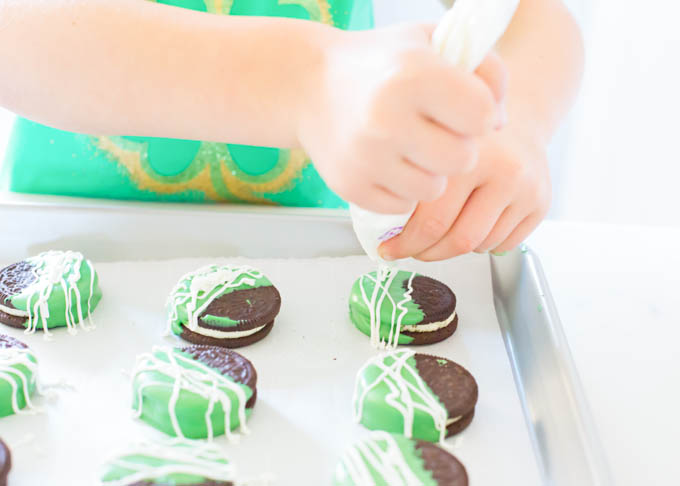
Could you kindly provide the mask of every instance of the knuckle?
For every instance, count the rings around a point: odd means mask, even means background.
[[[456,255],[460,255],[469,253],[476,249],[479,242],[475,239],[468,235],[457,235],[453,241],[452,249]]]
[[[475,128],[478,133],[481,134],[487,133],[493,129],[496,123],[496,104],[491,93],[480,90],[479,94],[477,95],[475,103],[477,116],[477,125]]]
[[[447,232],[449,228],[449,224],[442,218],[438,217],[428,217],[424,222],[422,227],[422,231],[423,235],[429,239],[433,240],[437,239],[441,237]]]
[[[471,172],[476,166],[478,158],[478,146],[476,142],[471,139],[465,138],[460,141],[459,144],[458,167],[460,172],[465,173]]]

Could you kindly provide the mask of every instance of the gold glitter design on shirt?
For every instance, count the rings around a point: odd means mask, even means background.
[[[311,20],[330,25],[334,25],[334,24],[328,0],[277,0],[280,5],[288,4],[293,5],[298,5],[304,8],[308,11]]]
[[[124,140],[119,140],[115,137],[92,137],[94,146],[105,153],[108,159],[119,164],[128,172],[130,179],[138,189],[166,195],[182,193],[188,191],[201,191],[209,201],[232,201],[265,204],[275,204],[263,196],[289,190],[301,176],[302,170],[311,162],[302,149],[281,150],[279,160],[274,168],[258,176],[249,175],[240,168],[230,155],[225,144],[203,142],[191,165],[177,176],[168,177],[151,173],[146,144]],[[201,169],[191,175],[191,167]]]
[[[233,0],[204,0],[204,3],[208,12],[216,14],[221,14],[228,15],[230,12],[233,5]]]
[[[292,187],[295,180],[299,178],[303,170],[311,161],[302,149],[293,149],[288,151],[284,150],[280,150],[280,159],[275,167],[268,172],[271,172],[285,164],[285,167],[277,177],[269,181],[257,181],[259,177],[249,176],[247,177],[253,181],[246,180],[242,177],[243,172],[230,157],[220,166],[224,182],[231,193],[243,201],[256,202],[251,199],[256,194],[270,194],[282,192]]]

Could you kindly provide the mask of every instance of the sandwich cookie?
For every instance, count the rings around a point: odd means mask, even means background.
[[[187,442],[165,445],[144,443],[114,458],[105,465],[104,471],[98,484],[100,486],[233,486],[235,473],[234,467],[218,446],[213,443],[191,443]]]
[[[238,429],[242,433],[247,433],[246,420],[250,415],[256,400],[256,389],[257,375],[252,363],[240,354],[225,348],[199,345],[193,345],[182,348],[156,347],[150,352],[139,356],[132,374],[133,406],[136,417],[171,436],[194,439],[215,437],[224,434],[231,440],[236,439],[233,430]]]
[[[442,442],[445,438],[458,433],[467,427],[472,421],[478,396],[477,383],[471,374],[461,366],[447,359],[416,353],[410,350],[396,350],[371,358],[358,373],[353,400],[354,420],[372,430],[381,430],[431,442]]]
[[[438,446],[425,441],[409,439],[400,435],[395,435],[385,432],[373,432],[367,437],[347,449],[336,469],[333,486],[468,486],[468,477],[465,468],[454,456]]]
[[[279,292],[269,279],[258,270],[247,265],[209,265],[184,276],[172,291],[168,302],[169,314],[168,323],[169,331],[191,343],[234,348],[245,346],[263,339],[271,330],[281,305],[281,298]]]
[[[22,413],[33,413],[35,409],[30,398],[36,389],[38,366],[36,357],[25,344],[9,336],[0,334],[0,417]]]
[[[407,345],[431,344],[444,340],[454,333],[458,324],[458,318],[456,312],[456,297],[449,287],[434,279],[414,273],[385,267],[376,272],[372,272],[359,277],[352,286],[349,302],[350,319],[359,330],[370,337],[372,346],[381,349],[395,348],[398,344]]]
[[[11,454],[6,444],[0,439],[0,486],[7,486],[7,479],[12,465],[11,458]]]
[[[11,265],[0,270],[0,322],[12,327],[23,328],[30,334],[41,328],[48,335],[48,329],[66,326],[71,334],[75,334],[78,323],[84,330],[93,328],[91,313],[96,307],[102,296],[98,283],[98,277],[91,262],[85,259],[81,253],[69,251],[49,251]],[[85,321],[86,317],[90,319],[89,326]]]

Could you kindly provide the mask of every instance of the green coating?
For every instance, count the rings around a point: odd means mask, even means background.
[[[4,379],[0,377],[0,418],[15,414],[12,404],[12,386]],[[23,364],[10,365],[24,376],[28,385],[28,396],[33,395],[36,387],[33,378],[33,372]],[[18,408],[23,409],[27,406],[24,396],[24,388],[21,379],[13,374],[9,375],[18,388],[17,399]],[[37,360],[31,352],[28,356],[33,363],[37,363]]]
[[[361,415],[360,423],[370,430],[380,430],[396,434],[404,434],[405,430],[403,414],[387,402],[388,395],[392,394],[391,390],[385,380],[394,381],[390,376],[383,379],[369,391],[364,400]],[[430,414],[416,407],[414,411],[412,437],[431,442],[440,442],[440,431],[436,428],[434,419]],[[369,384],[373,383],[385,371],[381,368],[373,364],[363,370],[362,374],[357,377],[355,401],[352,406],[357,409],[358,403],[357,399]],[[408,383],[418,387],[418,382],[404,367],[399,375]],[[445,408],[437,395],[424,382],[426,390],[441,406]],[[415,356],[405,361],[407,365],[417,372]],[[425,401],[416,394],[410,393],[415,403],[425,405]],[[388,366],[397,361],[391,356],[386,356],[383,362]],[[403,407],[407,407],[401,397],[397,396],[392,399]]]
[[[363,296],[361,288],[363,278],[363,288],[369,304],[375,287],[375,282],[371,279],[361,276],[354,283],[351,290],[349,301],[349,309],[350,319],[359,330],[370,337],[371,330],[369,306]],[[387,296],[380,307],[380,337],[386,341],[389,337],[395,306]],[[411,278],[412,272],[399,271],[389,287],[388,291],[393,300],[397,303],[403,300],[406,291],[403,285]],[[424,313],[412,299],[403,305],[408,310],[402,321],[402,326],[417,325],[424,319]],[[398,344],[410,344],[413,340],[411,336],[399,335]],[[370,276],[375,280],[377,272],[370,272]],[[396,309],[395,319],[402,312]]]
[[[80,293],[80,306],[83,318],[87,317],[97,306],[102,297],[98,274],[93,266],[94,276],[93,292],[90,302],[90,312],[88,312],[88,299],[90,299],[91,271],[86,259],[83,259],[79,267],[80,277],[76,285]],[[48,329],[67,326],[65,293],[63,287],[57,284],[53,286],[51,293],[47,301],[49,316],[46,321]],[[10,301],[17,310],[28,311],[29,298],[33,306],[37,299],[36,295],[30,296],[30,286],[25,291],[17,295],[10,297]],[[78,323],[78,303],[74,291],[71,291],[71,303],[70,310],[75,322]],[[37,328],[42,329],[41,315],[39,315]],[[23,326],[28,327],[28,318]],[[37,316],[32,312],[33,320]]]
[[[164,386],[149,384],[155,382],[174,383],[175,379],[157,371],[149,371],[138,374],[133,381],[133,409],[138,410],[139,406],[138,399],[140,386],[149,385],[144,388],[141,395],[142,403],[142,410],[141,419],[161,431],[171,436],[176,436],[171,420],[169,404],[172,393],[172,386]],[[181,431],[186,438],[195,439],[207,438],[209,434],[206,424],[205,416],[209,406],[209,400],[189,390],[181,389],[175,410]],[[216,402],[210,417],[214,437],[225,434],[225,413],[220,402]],[[225,387],[220,387],[228,396],[231,404],[230,423],[232,431],[240,426],[238,411],[238,398],[234,392]],[[246,385],[238,383],[236,384],[244,390],[247,402],[252,396],[254,391]],[[201,366],[194,366],[181,360],[180,365],[189,369],[201,369]],[[191,355],[175,349],[176,353],[192,359]],[[163,354],[154,353],[160,359],[169,362]],[[246,417],[250,416],[251,410],[246,408]],[[234,381],[230,376],[223,375],[227,380]]]
[[[197,299],[196,310],[210,300],[213,300],[237,290],[251,289],[273,285],[271,281],[263,274],[259,278],[255,279],[254,286],[244,282],[220,292],[218,287],[202,296]],[[172,332],[176,335],[181,335],[183,327],[189,320],[186,302],[177,306],[176,318],[172,319],[170,324]],[[236,327],[240,322],[228,318],[228,316],[215,316],[207,314],[201,318],[207,323],[213,325],[227,327]],[[181,281],[179,285],[178,291],[188,291],[192,279],[188,278]],[[243,274],[238,277],[239,280],[252,278],[247,274]],[[172,292],[171,299],[173,299],[176,292]],[[172,307],[170,310],[172,318]]]
[[[211,478],[204,476],[199,476],[181,473],[172,473],[149,480],[153,485],[166,486],[187,486],[199,484],[206,482]],[[138,454],[122,456],[121,458],[127,462],[146,465],[152,467],[161,467],[173,463],[161,458]],[[136,472],[116,464],[108,464],[101,479],[103,483],[120,480]],[[228,461],[219,461],[226,465]]]
[[[390,434],[401,452],[404,459],[408,466],[420,481],[423,486],[438,486],[437,482],[434,478],[431,471],[426,469],[420,450],[416,448],[416,442],[399,434]],[[352,479],[343,462],[340,462],[336,470],[334,479],[333,486],[368,486],[365,484],[358,484]],[[374,483],[372,486],[395,486],[388,483],[386,478],[381,475],[362,454],[365,464],[373,479]],[[379,446],[384,452],[387,448],[385,441],[377,440],[372,441]]]
[[[201,319],[201,320],[208,324],[213,326],[226,327],[237,327],[241,322],[234,320],[227,317],[222,317],[210,315],[207,315]]]

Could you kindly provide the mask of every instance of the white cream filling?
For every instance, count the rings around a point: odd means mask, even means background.
[[[7,314],[18,317],[28,317],[29,315],[28,311],[24,311],[14,308],[10,308],[0,304],[0,311],[1,311]]]
[[[213,329],[210,329],[199,326],[195,328],[188,327],[190,330],[199,334],[209,337],[224,339],[235,339],[250,336],[260,331],[266,327],[266,325],[249,330],[243,331],[221,331]]]
[[[446,425],[448,427],[450,425],[459,421],[464,417],[462,415],[454,418],[452,418],[447,420]]]
[[[401,330],[409,332],[433,332],[446,327],[454,320],[456,316],[455,310],[452,315],[444,321],[435,322],[426,324],[416,325],[411,325],[403,326]]]

